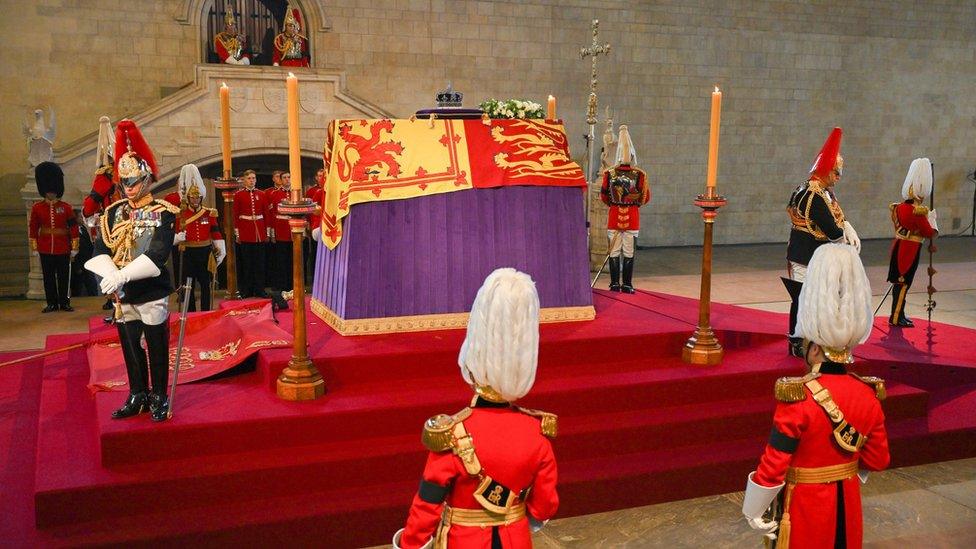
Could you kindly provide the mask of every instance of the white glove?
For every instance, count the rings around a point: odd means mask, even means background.
[[[769,487],[760,485],[753,480],[755,471],[748,475],[742,510],[751,528],[764,531],[770,537],[778,525],[775,521],[768,521],[763,519],[763,515],[783,488],[783,483],[777,486]]]
[[[236,243],[239,243],[240,241],[239,230],[236,228],[235,227],[233,231],[234,233],[234,239]]]
[[[274,242],[274,232],[273,228],[269,227],[266,229],[267,237],[269,241],[270,242]]]
[[[250,65],[250,59],[245,57],[240,59],[239,62],[240,65]]]
[[[279,66],[279,63],[273,63],[273,66]]]
[[[182,231],[174,234],[173,244],[174,246],[186,241],[186,231]]]
[[[320,227],[316,227],[316,228],[312,230],[312,238],[318,243],[321,239],[321,229]]]
[[[927,218],[928,222],[932,229],[938,232],[939,231],[937,223],[937,214],[935,210],[930,210],[928,214],[927,213]]]
[[[104,278],[114,272],[119,271],[109,255],[105,254],[100,254],[89,259],[84,265],[85,268],[100,277]]]
[[[240,64],[239,61],[232,56],[228,56],[225,61],[226,65],[227,64],[237,65]]]
[[[861,242],[854,228],[849,222],[845,220],[843,225],[844,235],[846,242],[851,245],[860,253],[861,249]]]
[[[32,256],[35,257],[39,257],[39,252],[36,250],[32,250],[31,253]]]
[[[400,543],[400,539],[405,529],[402,528],[396,532],[392,540],[393,549],[401,549]],[[433,546],[433,536],[428,542],[423,545],[420,549],[431,549]]]
[[[70,259],[72,259],[72,260],[78,255],[79,251],[80,250],[74,249],[73,248],[70,252]]]
[[[97,212],[91,216],[84,219],[85,225],[89,228],[93,228],[99,225],[100,216]]]
[[[134,280],[140,280],[160,275],[161,271],[149,257],[145,255],[141,255],[124,267],[113,272],[109,272],[101,281],[100,288],[104,294],[111,294],[115,292],[127,283]]]
[[[216,240],[213,242],[215,251],[215,259],[218,266],[222,263],[226,256],[226,246],[224,240]]]
[[[857,474],[860,480],[861,484],[866,484],[867,480],[868,482],[869,471],[861,469],[860,469]]]

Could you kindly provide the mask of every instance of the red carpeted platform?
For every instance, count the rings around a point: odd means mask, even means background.
[[[120,422],[108,418],[123,397],[117,393],[90,394],[85,387],[88,373],[83,350],[0,371],[3,400],[0,432],[8,442],[0,451],[4,485],[2,538],[4,545],[155,544],[233,545],[310,544],[344,547],[386,543],[404,519],[426,458],[419,436],[423,420],[439,412],[453,413],[467,404],[470,392],[457,373],[456,357],[464,332],[456,331],[343,338],[313,318],[310,329],[310,352],[326,379],[330,393],[316,402],[290,403],[276,399],[272,384],[291,353],[287,350],[260,351],[252,372],[179,387],[175,419],[155,425],[145,416]],[[560,435],[555,444],[560,473],[561,517],[738,490],[757,460],[771,423],[773,381],[779,376],[801,374],[802,363],[785,355],[785,315],[714,304],[712,320],[727,351],[720,367],[695,367],[680,362],[680,349],[697,319],[697,301],[646,291],[630,296],[596,291],[597,321],[543,326],[537,384],[522,404],[560,414]],[[945,325],[891,332],[881,319],[871,341],[858,349],[860,371],[886,377],[889,389],[885,407],[892,444],[893,467],[976,455],[976,358],[965,352],[976,331]],[[50,337],[47,348],[71,343],[86,335]],[[281,315],[283,328],[290,329],[291,315]]]

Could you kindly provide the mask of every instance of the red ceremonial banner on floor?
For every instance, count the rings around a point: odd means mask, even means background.
[[[270,301],[240,303],[220,310],[188,314],[180,364],[179,383],[183,384],[208,378],[236,366],[261,349],[284,347],[292,345],[292,335],[279,327],[273,320]],[[107,338],[91,345],[87,350],[90,369],[89,388],[93,391],[128,391],[126,370],[117,333],[114,338]],[[172,374],[175,362],[179,332],[179,315],[173,314],[170,318],[170,351],[169,366]]]
[[[342,221],[353,204],[375,201],[406,199],[440,193],[515,185],[585,187],[585,178],[579,165],[571,159],[565,129],[560,121],[509,119],[483,121],[479,120],[375,119],[371,120],[335,120],[330,125],[324,152],[326,188],[322,219],[323,242],[333,250],[342,237]]]

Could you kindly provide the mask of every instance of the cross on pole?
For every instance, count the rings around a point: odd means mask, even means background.
[[[590,93],[588,102],[587,123],[591,126],[596,125],[597,103],[597,97],[596,93],[597,85],[597,56],[600,54],[609,54],[611,47],[609,44],[598,44],[598,34],[599,20],[594,19],[591,26],[592,30],[592,43],[587,47],[580,48],[580,58],[584,60],[587,56],[592,58],[591,69],[591,78]]]

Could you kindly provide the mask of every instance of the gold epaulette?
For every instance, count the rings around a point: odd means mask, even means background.
[[[913,205],[913,214],[917,216],[928,216],[929,210],[926,206],[922,205]]]
[[[163,199],[155,199],[152,206],[150,211],[162,211],[164,210],[177,215],[180,213],[180,208]]]
[[[874,389],[877,398],[882,401],[886,399],[886,389],[884,380],[881,378],[873,376],[861,376],[854,373],[850,373],[851,376],[860,381],[870,386]]]
[[[777,401],[789,403],[802,401],[806,399],[807,393],[805,385],[808,381],[820,377],[820,373],[810,373],[802,377],[783,377],[778,379],[775,384],[774,393]]]
[[[209,211],[210,215],[217,217],[218,216],[218,212],[216,208],[205,208]]]
[[[558,417],[556,414],[548,413],[543,411],[518,407],[514,407],[522,413],[540,419],[540,426],[542,434],[547,437],[552,439],[556,438],[558,431]]]
[[[422,436],[422,442],[427,449],[433,452],[443,452],[451,449],[453,445],[453,439],[452,430],[455,424],[462,421],[471,415],[471,408],[465,408],[453,415],[441,414],[428,419],[425,423]]]

